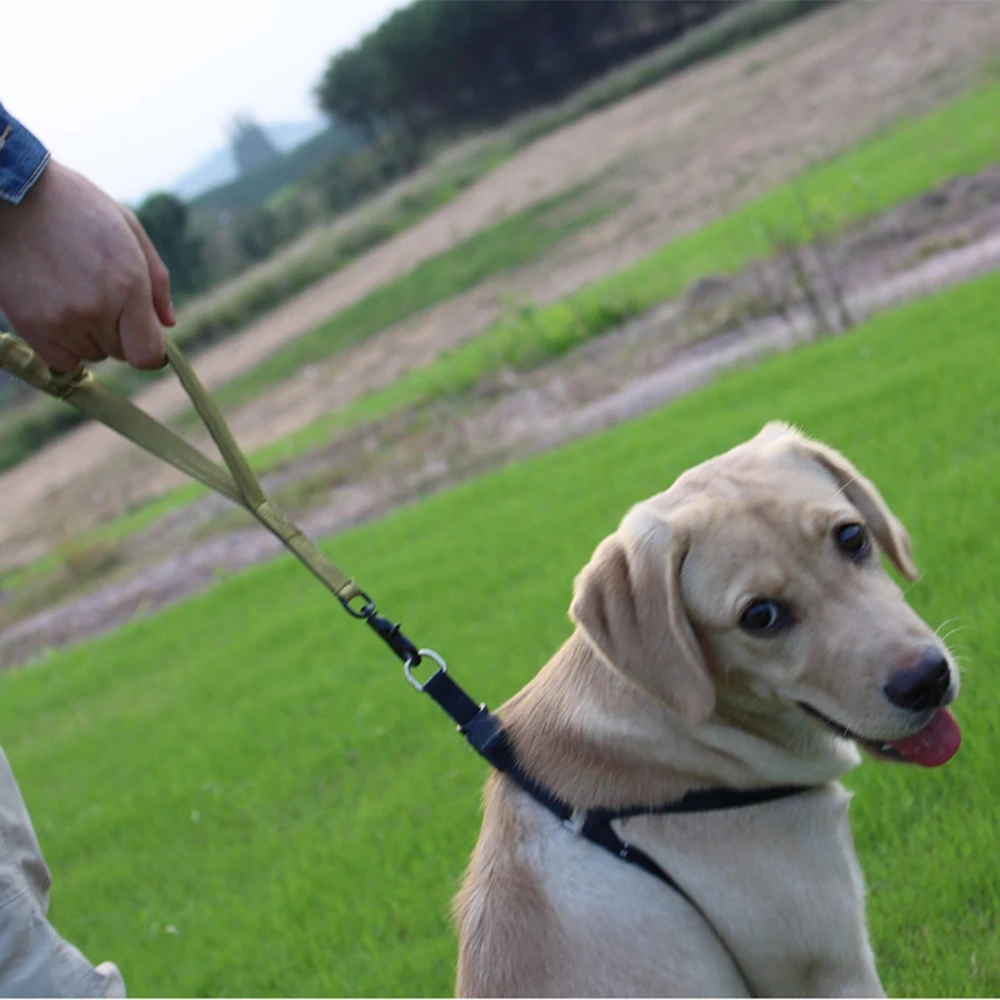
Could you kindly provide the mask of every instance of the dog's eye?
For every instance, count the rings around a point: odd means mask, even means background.
[[[840,525],[834,529],[833,536],[836,544],[840,551],[854,560],[861,560],[869,551],[869,540],[866,528],[862,524],[853,522]]]
[[[792,617],[790,609],[783,603],[775,600],[758,598],[753,600],[745,609],[740,620],[740,625],[744,630],[753,634],[762,635],[772,634],[786,627],[792,623]]]

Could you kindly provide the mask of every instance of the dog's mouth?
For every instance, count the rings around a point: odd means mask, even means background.
[[[948,710],[943,708],[937,711],[923,728],[911,735],[900,739],[888,741],[868,739],[824,715],[807,703],[798,702],[799,707],[840,737],[858,742],[871,756],[881,760],[910,763],[925,767],[935,767],[943,765],[957,753],[961,742],[961,733],[956,721]]]

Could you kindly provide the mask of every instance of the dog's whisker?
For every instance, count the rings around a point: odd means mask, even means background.
[[[953,617],[946,619],[939,624],[935,630],[935,635],[939,634],[942,629],[954,622],[959,622],[959,616],[953,616]]]
[[[972,626],[959,626],[950,630],[943,635],[938,636],[942,642],[947,642],[950,638],[952,636],[962,632],[969,631]]]
[[[907,581],[902,588],[902,592],[904,596],[909,595],[912,590],[924,583],[925,578],[921,576],[916,579],[917,580]]]
[[[846,490],[860,478],[860,472],[845,481],[837,488],[831,496],[831,500],[845,493]]]

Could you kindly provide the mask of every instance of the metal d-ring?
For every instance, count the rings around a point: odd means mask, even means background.
[[[418,650],[417,657],[408,657],[404,663],[404,673],[407,680],[418,692],[423,692],[427,682],[421,683],[412,675],[411,667],[417,665],[422,659],[427,658],[431,659],[438,665],[439,669],[436,673],[447,673],[447,665],[443,658],[435,650],[425,648]]]
[[[375,610],[375,604],[372,598],[364,590],[359,590],[348,599],[338,598],[344,608],[353,618],[366,621]],[[359,598],[363,602],[360,608],[356,609],[351,604]]]

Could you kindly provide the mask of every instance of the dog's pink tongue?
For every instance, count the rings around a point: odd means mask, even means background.
[[[946,709],[941,709],[922,730],[913,735],[891,743],[892,747],[902,756],[910,762],[926,767],[936,767],[944,764],[957,753],[961,742],[961,732],[951,713]]]

